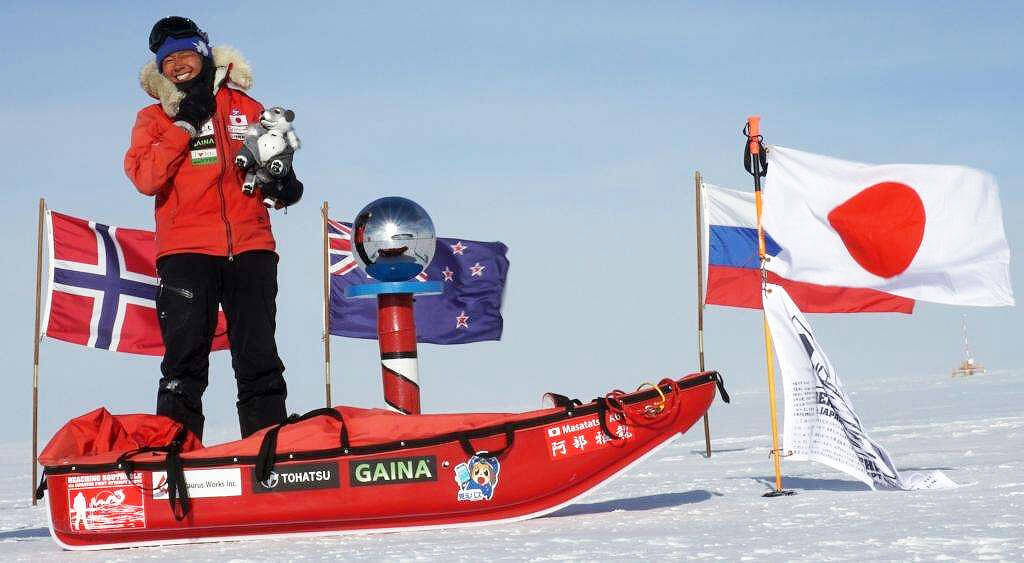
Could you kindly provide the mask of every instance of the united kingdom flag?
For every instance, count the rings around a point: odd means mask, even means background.
[[[327,223],[330,263],[329,270],[332,275],[344,275],[359,267],[352,254],[351,235],[352,227],[336,220],[328,219]]]
[[[159,286],[155,265],[156,247],[153,231],[114,227],[47,210],[47,234],[49,250],[49,276],[50,286],[44,320],[44,336],[77,344],[119,352],[149,355],[163,355],[164,351],[157,318],[155,301]],[[213,350],[228,348],[225,317],[220,312]]]

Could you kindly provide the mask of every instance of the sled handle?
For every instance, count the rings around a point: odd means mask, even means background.
[[[506,445],[499,450],[494,452],[482,451],[476,451],[473,447],[468,437],[464,434],[459,434],[459,443],[467,456],[477,456],[494,458],[498,458],[505,454],[514,444],[515,429],[512,424],[505,424],[504,431],[506,441]]]
[[[260,448],[254,468],[257,480],[261,482],[267,480],[274,468],[276,462],[278,433],[282,427],[319,416],[329,416],[339,421],[341,425],[339,439],[343,448],[348,449],[348,436],[345,426],[345,422],[341,414],[333,408],[317,408],[302,415],[292,414],[284,421],[270,428],[263,437]]]

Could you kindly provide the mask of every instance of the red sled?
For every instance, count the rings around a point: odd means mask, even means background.
[[[38,496],[46,489],[50,532],[58,545],[69,550],[84,550],[302,535],[328,535],[483,525],[542,516],[576,501],[688,430],[708,410],[718,388],[728,403],[720,375],[709,370],[629,393],[616,391],[587,403],[551,394],[555,407],[517,414],[486,413],[399,415],[389,411],[342,406],[312,411],[238,441],[205,447],[180,425],[159,415],[111,415],[103,407],[68,422],[52,439],[38,459],[45,469]]]

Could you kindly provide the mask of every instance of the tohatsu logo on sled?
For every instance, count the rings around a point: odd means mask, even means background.
[[[253,492],[259,493],[336,488],[340,487],[339,472],[339,465],[336,461],[328,463],[308,463],[285,465],[276,465],[267,480],[262,482],[257,479],[255,469],[252,472]]]

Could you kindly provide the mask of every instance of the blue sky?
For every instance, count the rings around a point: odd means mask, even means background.
[[[9,248],[0,258],[6,322],[0,331],[9,384],[0,411],[0,436],[29,439],[36,200],[45,195],[51,208],[113,225],[152,228],[152,200],[136,193],[121,169],[135,113],[150,101],[138,86],[137,71],[151,56],[145,44],[152,22],[168,13],[192,16],[209,32],[213,43],[234,45],[251,60],[255,75],[254,97],[269,105],[291,106],[304,144],[294,163],[307,188],[303,203],[273,218],[281,256],[278,343],[288,370],[290,410],[301,412],[321,406],[319,204],[326,199],[342,220],[383,194],[412,197],[430,211],[440,235],[506,242],[511,262],[503,341],[458,347],[421,346],[421,371],[425,410],[519,410],[535,407],[546,390],[586,398],[695,369],[693,172],[719,185],[747,189],[751,181],[740,166],[741,130],[746,115],[760,113],[767,142],[859,161],[963,164],[991,171],[1000,182],[1006,231],[1013,252],[1024,244],[1024,178],[1020,142],[1024,7],[1016,3],[864,3],[826,7],[818,3],[379,3],[109,4],[4,3],[2,120],[14,127],[0,142],[9,185],[0,228]],[[915,315],[811,316],[820,340],[850,388],[883,372],[923,372],[942,377],[960,360],[960,313],[968,312],[976,356],[991,368],[1020,368],[1018,332],[1024,318],[1018,309],[966,309],[921,303]],[[117,412],[151,412],[160,361],[43,341],[41,374],[42,440],[67,419],[102,404]],[[765,391],[759,313],[711,307],[706,314],[707,366],[721,370],[732,387]],[[333,339],[335,403],[381,405],[376,342]],[[210,439],[237,437],[230,359],[216,353],[206,403]],[[1017,259],[1011,264],[1016,289],[1024,274]]]

